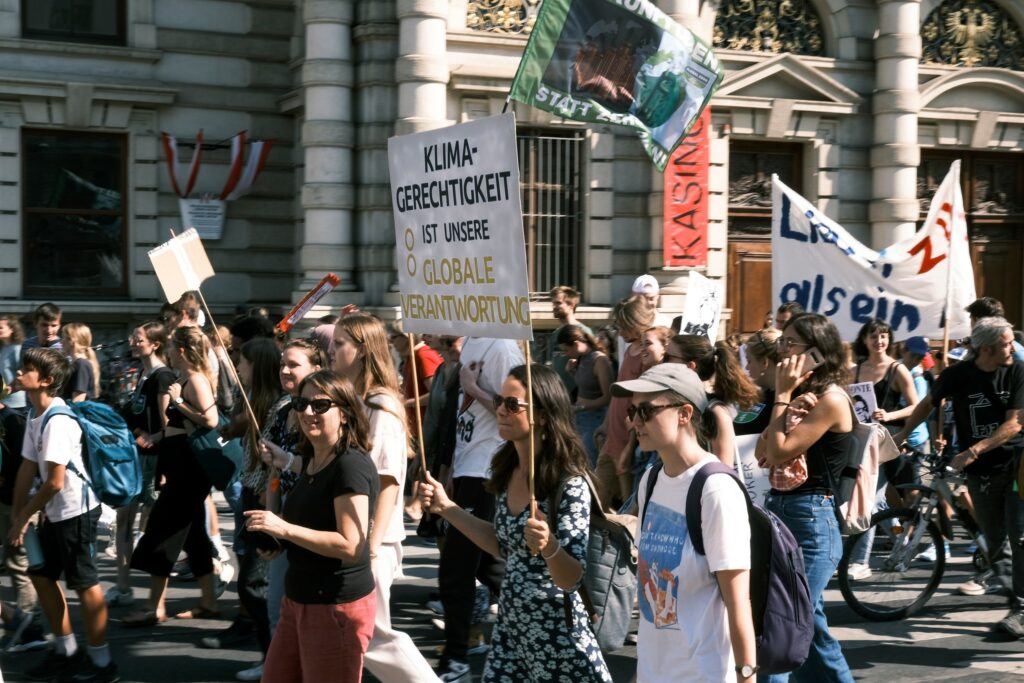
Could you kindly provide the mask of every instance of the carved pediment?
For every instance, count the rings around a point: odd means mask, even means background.
[[[819,103],[832,106],[837,113],[853,113],[863,100],[857,93],[838,82],[824,71],[806,63],[798,57],[790,54],[783,54],[727,76],[722,86],[715,95],[715,100],[727,100],[722,104],[735,103],[744,100],[768,100],[779,99],[794,100],[800,103]]]

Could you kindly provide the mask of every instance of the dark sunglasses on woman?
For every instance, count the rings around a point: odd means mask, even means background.
[[[496,412],[500,407],[504,406],[505,410],[511,414],[515,414],[529,405],[527,402],[523,402],[515,397],[506,397],[499,395],[495,395],[493,399]]]
[[[644,423],[651,419],[657,414],[666,409],[681,407],[688,404],[682,403],[676,403],[661,405],[655,405],[649,402],[643,402],[636,405],[631,405],[627,407],[627,416],[630,421],[638,418],[641,423]]]
[[[329,411],[331,407],[340,404],[330,399],[310,399],[303,397],[294,397],[291,401],[290,406],[293,411],[300,413],[304,413],[307,407],[311,407],[313,412],[318,415],[322,415]]]

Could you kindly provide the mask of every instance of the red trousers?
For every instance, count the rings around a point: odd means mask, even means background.
[[[280,618],[266,658],[262,679],[263,683],[359,683],[362,675],[364,655],[373,633],[376,610],[376,591],[354,602],[333,605],[297,603],[285,597],[282,602]]]

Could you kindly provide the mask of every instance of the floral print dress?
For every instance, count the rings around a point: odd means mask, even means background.
[[[531,556],[524,539],[525,522],[529,517],[529,506],[516,516],[508,508],[507,494],[502,493],[497,500],[494,524],[497,539],[506,561],[506,571],[499,598],[498,615],[483,678],[485,683],[537,683],[558,682],[587,683],[592,682],[611,683],[612,679],[604,661],[579,594],[571,593],[572,629],[567,628],[564,603],[565,592],[553,582],[544,559]],[[564,550],[584,565],[590,523],[591,493],[582,477],[567,478],[557,514],[557,537]],[[538,505],[554,528],[547,501],[538,501]]]

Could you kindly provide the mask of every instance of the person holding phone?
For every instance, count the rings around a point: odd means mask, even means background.
[[[781,466],[805,452],[808,475],[804,483],[788,491],[770,490],[767,505],[788,527],[801,547],[814,608],[814,634],[808,660],[792,674],[797,681],[853,683],[853,678],[839,643],[830,633],[823,607],[823,593],[841,558],[842,544],[831,483],[838,480],[846,461],[845,454],[852,438],[855,418],[844,388],[849,380],[841,338],[837,329],[824,315],[807,313],[793,316],[785,325],[778,341],[781,357],[775,372],[775,399],[772,406],[772,418],[758,447],[758,455],[770,465]],[[786,410],[799,397],[809,408],[801,420],[787,431]],[[790,673],[766,676],[767,683],[782,683],[789,680]]]

